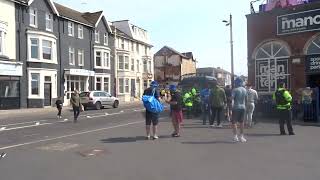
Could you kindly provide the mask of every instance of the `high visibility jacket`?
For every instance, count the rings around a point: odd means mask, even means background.
[[[283,98],[285,101],[285,103],[280,103],[278,102],[276,106],[278,110],[287,110],[291,109],[292,100],[292,96],[291,96],[290,92],[283,88],[279,88],[273,95],[273,101],[274,99],[277,103],[277,98],[280,98],[275,95],[277,94],[275,93],[283,91],[282,96],[284,97],[280,97]]]
[[[187,107],[192,107],[193,106],[192,95],[188,92],[186,93],[185,94],[183,98],[184,105]]]

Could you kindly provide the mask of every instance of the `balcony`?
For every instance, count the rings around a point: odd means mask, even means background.
[[[283,9],[291,7],[296,6],[318,2],[320,2],[320,0],[266,0],[253,0],[255,1],[251,1],[250,4],[251,14],[258,13],[266,12],[271,11],[277,9]],[[256,7],[258,3],[259,9],[257,12],[255,8]]]

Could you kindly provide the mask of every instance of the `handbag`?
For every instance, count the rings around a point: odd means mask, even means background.
[[[155,91],[155,89],[153,89],[152,95],[143,95],[142,97],[142,101],[147,111],[154,113],[161,113],[164,109],[163,105],[154,97]]]

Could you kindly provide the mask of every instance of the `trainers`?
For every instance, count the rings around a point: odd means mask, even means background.
[[[296,133],[293,132],[289,133],[289,135],[296,135],[294,134]]]
[[[174,134],[173,137],[180,137],[180,134]]]
[[[243,143],[246,142],[248,141],[243,137],[245,136],[241,136],[240,141],[241,142]]]
[[[215,126],[218,128],[222,128],[223,127],[221,123],[220,125]]]
[[[236,134],[233,138],[234,143],[235,142],[239,142],[239,139],[237,135]]]
[[[153,138],[155,140],[160,138],[156,135],[154,135]]]
[[[151,138],[150,134],[149,136],[148,134],[146,137],[146,140],[150,140]]]
[[[212,128],[215,128],[217,126],[214,124],[209,126]]]

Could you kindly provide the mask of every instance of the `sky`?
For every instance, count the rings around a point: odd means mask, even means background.
[[[57,2],[68,7],[70,7],[81,12],[92,12],[102,10],[108,21],[115,21],[128,19],[132,23],[147,30],[151,39],[153,46],[153,54],[166,45],[175,49],[180,52],[193,52],[194,56],[198,60],[197,67],[220,67],[231,72],[230,43],[230,39],[229,28],[221,20],[229,20],[230,12],[233,17],[234,57],[234,70],[237,75],[247,75],[247,43],[246,14],[250,13],[250,0],[79,0],[54,0]]]

